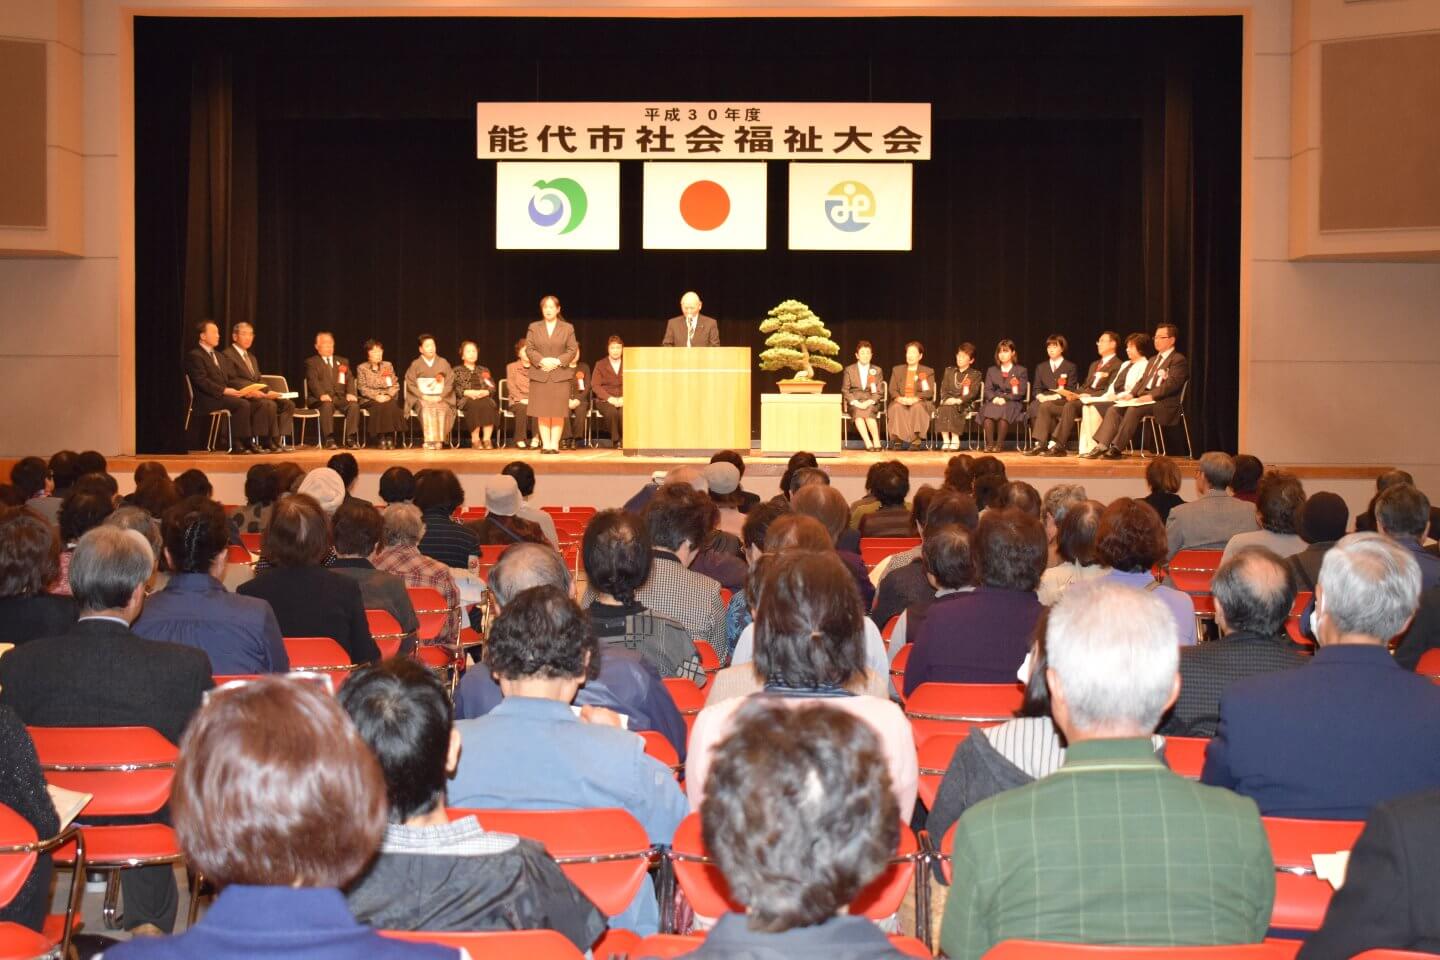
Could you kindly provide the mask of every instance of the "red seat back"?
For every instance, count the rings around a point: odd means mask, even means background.
[[[860,555],[867,568],[872,568],[887,556],[908,550],[920,545],[921,541],[919,537],[869,537],[860,539]]]
[[[552,930],[540,930],[469,932],[409,931],[383,930],[381,935],[395,940],[443,945],[466,951],[472,960],[511,960],[516,957],[531,960],[583,960],[585,955],[561,934]]]
[[[323,671],[349,671],[353,665],[350,656],[334,639],[327,637],[285,637],[284,643],[292,670]]]
[[[236,544],[228,544],[226,550],[226,558],[228,563],[235,564],[248,564],[252,562],[251,552],[245,546]]]
[[[392,614],[385,610],[375,609],[366,609],[366,617],[370,632],[383,657],[388,659],[397,655],[405,633]]]
[[[609,808],[533,811],[450,808],[447,813],[453,821],[473,814],[486,830],[513,834],[535,840],[541,844],[582,892],[607,916],[616,916],[626,909],[648,877],[647,872],[654,851],[641,824],[624,810]]]
[[[0,907],[8,906],[18,893],[33,870],[37,857],[35,849],[9,850],[5,848],[29,847],[37,842],[39,838],[33,826],[11,808],[0,804]]]
[[[1440,683],[1440,648],[1432,648],[1423,652],[1417,663],[1416,673],[1430,677]]]
[[[1210,584],[1223,556],[1223,550],[1209,550],[1187,549],[1178,552],[1168,564],[1168,572],[1176,587],[1184,592],[1208,594],[1210,590]]]
[[[1314,875],[1312,855],[1316,853],[1331,853],[1351,850],[1363,827],[1363,822],[1261,817],[1276,868],[1276,891],[1270,926],[1278,929],[1314,931],[1319,928],[1333,893],[1330,884]]]
[[[1198,780],[1203,769],[1206,751],[1210,742],[1210,738],[1194,737],[1181,737],[1167,736],[1164,751],[1166,761],[1174,773],[1187,778]]]
[[[105,816],[139,816],[153,814],[168,802],[179,750],[155,730],[147,727],[30,727],[29,731],[47,781],[66,789],[93,794],[80,819]]]
[[[707,641],[700,639],[694,639],[694,645],[699,655],[702,668],[706,674],[712,674],[719,670],[721,666],[719,657],[715,650]]]
[[[692,813],[681,822],[672,841],[671,858],[676,880],[697,914],[715,918],[727,912],[742,912],[745,907],[732,899],[728,886],[719,868],[712,861],[704,845],[699,813]],[[908,826],[901,824],[899,848],[890,865],[856,897],[850,906],[850,913],[876,919],[888,918],[898,910],[914,877],[919,848],[915,836]]]
[[[682,715],[691,716],[697,714],[706,705],[706,695],[691,681],[685,678],[665,677],[662,681],[667,691],[670,695],[677,709]]]
[[[918,785],[918,794],[928,809],[934,809],[938,790],[955,751],[968,736],[968,731],[957,733],[939,733],[929,736],[924,742],[917,745]]]
[[[261,533],[241,533],[239,536],[242,544],[251,555],[259,556],[261,552]]]
[[[916,688],[906,701],[906,713],[910,718],[916,746],[935,734],[963,734],[973,726],[992,726],[1012,718],[1023,702],[1024,688],[1019,684],[983,684],[925,683]]]
[[[672,743],[657,731],[651,730],[637,731],[644,741],[646,754],[666,765],[680,780],[683,768],[676,749]]]

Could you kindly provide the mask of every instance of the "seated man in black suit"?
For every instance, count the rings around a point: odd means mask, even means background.
[[[1376,805],[1367,819],[1366,825],[1350,855],[1344,884],[1331,901],[1320,930],[1310,936],[1299,951],[1298,960],[1344,960],[1374,949],[1440,953],[1440,912],[1434,908],[1440,901],[1440,873],[1433,867],[1440,858],[1440,791],[1432,790]]]
[[[12,708],[29,726],[149,726],[176,744],[213,683],[206,653],[192,647],[141,639],[128,628],[139,616],[155,561],[150,545],[140,533],[102,525],[82,536],[69,567],[69,582],[79,609],[79,621],[63,635],[33,641],[0,658],[0,702]],[[179,900],[171,865],[125,869],[121,874],[126,929],[171,932]]]
[[[316,355],[306,359],[305,372],[310,402],[319,411],[318,428],[321,442],[326,449],[336,449],[338,445],[333,437],[334,417],[337,413],[344,417],[343,439],[346,446],[353,449],[358,447],[358,427],[359,405],[353,371],[345,357],[334,355],[334,336],[326,330],[316,334],[315,345]]]
[[[1084,405],[1081,396],[1099,397],[1105,394],[1122,363],[1117,354],[1119,343],[1119,333],[1108,330],[1101,333],[1096,343],[1099,358],[1091,364],[1083,383],[1071,384],[1061,393],[1063,405],[1047,404],[1041,406],[1033,424],[1036,446],[1026,454],[1054,457],[1066,456],[1070,438],[1081,415]]]
[[[1035,445],[1026,451],[1026,455],[1038,455],[1045,450],[1050,436],[1050,424],[1061,415],[1067,401],[1060,391],[1075,390],[1078,371],[1074,363],[1065,358],[1064,353],[1068,345],[1064,335],[1054,334],[1046,339],[1047,360],[1036,365],[1033,378],[1034,392],[1027,415],[1034,425],[1035,435]]]
[[[1316,591],[1317,651],[1309,666],[1234,681],[1221,696],[1219,725],[1207,751],[1202,782],[1232,789],[1255,800],[1264,816],[1362,820],[1374,804],[1409,793],[1440,787],[1440,687],[1398,666],[1387,650],[1388,639],[1402,632],[1415,614],[1421,591],[1419,569],[1408,551],[1376,533],[1346,536],[1326,553]]]
[[[251,349],[255,337],[253,325],[242,320],[232,327],[232,344],[220,354],[221,367],[229,387],[242,392],[242,396],[251,406],[251,416],[261,446],[275,452],[291,445],[294,404],[292,400],[270,390],[261,379],[261,368]],[[261,424],[269,424],[269,431],[264,430]]]
[[[591,409],[591,373],[589,365],[580,361],[578,355],[572,365],[575,372],[571,385],[568,412],[564,422],[562,439],[560,445],[562,449],[572,449],[585,446],[585,431],[586,421]]]
[[[1173,323],[1158,324],[1153,340],[1156,354],[1150,361],[1134,395],[1135,399],[1151,399],[1153,403],[1129,407],[1114,406],[1107,410],[1094,438],[1096,446],[1084,457],[1091,459],[1102,457],[1120,459],[1145,416],[1154,416],[1158,427],[1170,427],[1180,422],[1182,393],[1188,378],[1188,360],[1175,349],[1179,328]]]
[[[1262,546],[1243,549],[1220,567],[1211,583],[1221,640],[1181,648],[1180,669],[1182,684],[1179,698],[1159,732],[1166,735],[1208,737],[1215,734],[1221,697],[1230,684],[1245,677],[1306,665],[1310,659],[1285,635],[1284,624],[1296,595],[1295,577],[1286,561]]]
[[[250,401],[228,383],[218,350],[220,338],[219,328],[213,321],[203,320],[196,325],[197,345],[188,351],[185,358],[185,372],[192,386],[194,412],[191,418],[192,437],[204,436],[209,427],[211,412],[224,409],[230,413],[230,429],[233,440],[231,452],[237,455],[262,452],[256,439],[256,424],[252,423],[252,414],[258,414],[263,421],[265,413],[252,409]],[[268,437],[271,427],[267,421],[258,424]],[[191,443],[192,448],[199,449],[204,443]]]

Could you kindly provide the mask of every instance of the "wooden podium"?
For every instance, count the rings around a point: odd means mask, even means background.
[[[681,455],[708,456],[721,449],[749,450],[751,441],[751,350],[747,347],[625,347],[623,359],[624,383],[623,429],[626,456]]]

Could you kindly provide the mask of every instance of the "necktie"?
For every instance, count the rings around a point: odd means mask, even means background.
[[[695,330],[696,321],[690,319],[687,323],[687,347],[693,346],[693,338]]]
[[[215,365],[219,367],[218,357],[214,351],[207,351]]]

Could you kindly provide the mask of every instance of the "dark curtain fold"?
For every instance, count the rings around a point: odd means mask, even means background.
[[[586,360],[599,356],[612,332],[635,344],[656,343],[683,290],[699,289],[728,343],[762,347],[756,325],[772,305],[791,296],[808,302],[831,327],[848,363],[856,339],[871,339],[882,365],[899,361],[905,340],[921,339],[937,369],[948,365],[960,340],[974,341],[985,364],[1002,336],[1017,340],[1024,364],[1037,363],[1050,332],[1067,335],[1075,361],[1088,364],[1099,330],[1150,330],[1163,319],[1178,322],[1197,374],[1189,405],[1197,448],[1233,448],[1236,427],[1240,26],[1238,18],[645,21],[567,20],[204,21],[138,18],[136,33],[137,153],[137,364],[140,450],[177,450],[181,354],[192,341],[186,323],[203,316],[256,323],[258,354],[268,369],[296,379],[317,329],[333,330],[340,352],[357,359],[364,339],[378,336],[398,367],[413,358],[417,333],[433,333],[448,356],[462,338],[477,340],[484,364],[503,369],[543,293],[557,293],[577,327]],[[786,165],[769,165],[768,251],[684,253],[641,250],[642,165],[621,165],[621,250],[613,252],[523,253],[494,250],[494,165],[474,160],[475,100],[632,100],[653,96],[719,100],[927,100],[934,104],[935,159],[915,165],[913,250],[905,253],[813,253],[787,250]],[[681,49],[697,69],[673,78],[655,70]],[[769,376],[755,372],[755,392],[771,389]]]

